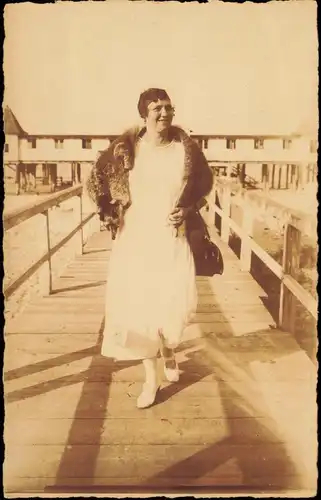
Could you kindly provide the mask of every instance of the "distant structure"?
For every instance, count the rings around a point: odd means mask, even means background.
[[[30,134],[23,129],[10,107],[6,106],[4,112],[5,145],[4,150],[4,173],[6,189],[10,190],[8,186],[14,186],[14,192],[19,195],[21,191],[27,192],[44,191],[50,192],[82,182],[101,151],[107,147],[118,135],[66,135]],[[289,135],[221,135],[213,134],[199,135],[193,132],[189,135],[200,145],[210,164],[220,174],[238,176],[243,183],[247,178],[256,183],[268,183],[277,188],[303,185],[310,182],[316,182],[317,143],[316,138],[297,134]]]
[[[37,190],[54,191],[58,188],[73,185],[82,181],[82,173],[90,167],[97,158],[98,151],[107,147],[116,136],[108,135],[95,136],[89,135],[31,135],[22,128],[10,107],[6,106],[4,113],[5,144],[4,151],[5,180],[9,184],[15,183],[16,195],[23,191],[33,191]]]

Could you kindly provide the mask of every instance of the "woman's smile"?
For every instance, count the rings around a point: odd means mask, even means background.
[[[159,119],[158,122],[159,123],[166,125],[170,125],[171,124],[171,120],[169,119]]]

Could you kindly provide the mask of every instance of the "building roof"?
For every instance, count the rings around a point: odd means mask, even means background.
[[[9,106],[6,106],[4,110],[4,128],[5,134],[12,135],[16,135],[20,137],[24,137],[28,135],[21,126],[18,121],[14,114]]]

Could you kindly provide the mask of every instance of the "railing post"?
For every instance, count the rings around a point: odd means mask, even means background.
[[[214,227],[217,228],[219,227],[218,219],[219,217],[216,210],[216,206],[217,208],[219,203],[218,191],[217,182],[215,179],[214,182],[213,188],[210,195],[211,204],[209,205],[213,208],[212,209],[210,213],[210,217],[213,221]]]
[[[47,284],[48,282],[47,289],[49,295],[50,295],[52,291],[52,269],[51,252],[50,231],[50,230],[49,209],[44,212],[44,214],[46,218],[46,234],[47,244],[48,260],[47,258],[48,266],[48,277]]]
[[[297,166],[295,164],[291,164],[291,175],[290,180],[291,178],[290,184],[290,188],[292,191],[296,190],[296,184],[297,170]]]
[[[280,191],[281,187],[282,171],[282,165],[283,164],[279,165],[278,172],[278,188]]]
[[[296,279],[298,273],[300,262],[301,238],[301,232],[289,223],[287,223],[285,230],[284,237],[283,260],[282,258],[283,275],[290,275]],[[295,328],[295,321],[296,317],[295,310],[295,300],[292,294],[285,286],[281,280],[280,300],[279,307],[279,326],[290,332],[294,332]]]
[[[72,174],[72,185],[73,187],[76,183],[76,166],[75,162],[72,162],[71,172]]]
[[[262,176],[263,190],[266,191],[268,190],[269,186],[268,187],[269,179],[269,169],[268,164],[262,164]]]
[[[250,203],[245,195],[242,210],[242,228],[245,234],[242,235],[241,242],[241,246],[240,261],[241,269],[245,271],[250,271],[251,265],[251,257],[252,253],[251,246],[251,239],[253,232],[254,218],[252,208]]]
[[[230,228],[229,220],[231,207],[231,189],[229,185],[224,185],[223,187],[222,200],[222,211],[223,211],[221,223],[221,237],[222,241],[228,243],[229,240]]]
[[[80,253],[83,254],[84,242],[83,228],[82,224],[83,220],[83,209],[82,196],[82,192],[79,196],[79,203],[80,221],[81,227],[79,233],[80,231]]]
[[[77,163],[77,183],[80,184],[81,182],[81,165],[78,161]]]
[[[50,164],[48,164],[48,183],[50,188],[50,192],[53,192],[54,190],[53,178],[52,165]]]
[[[246,163],[242,163],[241,166],[240,178],[242,187],[245,187],[246,175]]]
[[[275,172],[276,166],[274,163],[272,166],[271,182],[271,188],[274,189],[275,183]]]
[[[302,189],[302,164],[298,164],[296,168],[297,168],[296,183],[296,188],[298,191]]]
[[[15,178],[16,190],[16,194],[18,195],[20,194],[21,184],[21,170],[20,163],[17,163],[16,166]]]
[[[288,164],[286,164],[286,189],[290,188],[289,187],[289,179],[290,165]]]

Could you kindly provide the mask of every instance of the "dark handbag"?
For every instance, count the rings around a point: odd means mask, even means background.
[[[223,274],[224,266],[223,258],[220,250],[217,246],[211,239],[205,222],[201,214],[197,211],[190,216],[186,222],[186,229],[187,237],[194,259],[196,275],[199,276],[213,276],[216,274]]]

